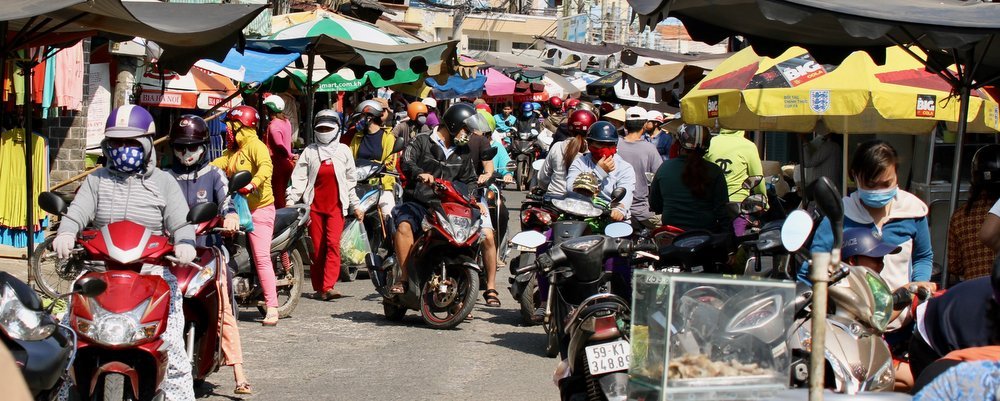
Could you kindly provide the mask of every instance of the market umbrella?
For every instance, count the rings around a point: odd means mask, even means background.
[[[241,53],[234,48],[230,50],[223,61],[203,59],[196,62],[195,66],[214,73],[225,76],[236,81],[249,84],[254,83],[262,83],[278,73],[292,62],[300,57],[299,53],[279,54],[271,54],[250,50],[245,50]]]
[[[286,39],[293,39],[325,35],[333,37],[386,45],[406,44],[415,43],[412,39],[402,37],[384,32],[373,25],[363,21],[355,20],[335,14],[323,14],[314,19],[285,28],[271,35],[269,39],[275,40]]]
[[[512,95],[515,91],[515,81],[501,72],[493,68],[487,68],[485,71],[486,81],[484,85],[484,90],[488,96],[503,96]]]
[[[621,100],[617,95],[614,88],[619,85],[624,74],[620,71],[615,71],[589,83],[586,88],[587,94],[605,101],[620,102]]]
[[[553,72],[546,71],[542,78],[542,82],[545,87],[545,90],[551,98],[557,96],[562,98],[579,97],[581,91],[563,76]]]
[[[237,86],[227,77],[196,67],[191,68],[186,75],[167,70],[160,72],[149,66],[139,80],[140,88],[139,104],[147,106],[188,109],[198,109],[207,110],[216,107],[225,110],[236,106],[240,102],[229,99],[230,95],[238,92]]]

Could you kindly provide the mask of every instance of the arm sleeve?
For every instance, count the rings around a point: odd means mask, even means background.
[[[661,180],[658,170],[656,174],[651,182],[649,196],[649,203],[651,211],[655,214],[659,214],[663,213],[662,195],[659,181]]]
[[[634,169],[630,168],[623,169],[615,186],[615,188],[626,188],[626,193],[623,199],[619,203],[616,209],[623,214],[626,218],[630,218],[630,210],[634,197],[634,192],[636,185],[636,178]]]
[[[251,163],[257,165],[257,170],[251,182],[255,188],[259,188],[263,186],[264,182],[271,178],[273,171],[273,165],[269,155],[265,146],[253,146],[251,155],[253,159]]]
[[[408,179],[413,180],[420,174],[424,173],[424,170],[419,166],[418,162],[420,155],[424,152],[424,148],[423,144],[425,141],[422,136],[418,136],[417,138],[409,142],[402,154],[401,167],[403,173]]]
[[[80,187],[73,201],[68,208],[67,212],[61,221],[58,233],[75,235],[86,226],[90,224],[96,216],[97,204],[97,188],[99,178],[93,175],[88,176]]]
[[[497,149],[497,154],[493,160],[496,171],[500,173],[502,176],[511,175],[514,173],[507,169],[507,165],[510,161],[509,154],[504,147],[498,144],[490,144]]]
[[[911,281],[917,282],[930,281],[933,265],[933,254],[927,218],[923,217],[916,221],[916,225],[917,229],[915,234],[912,261]]]
[[[557,158],[559,157],[558,153],[562,148],[554,150],[550,149],[537,175],[537,183],[539,187],[547,190],[553,174],[553,166],[558,163]]]
[[[235,208],[228,195],[228,178],[223,174],[221,170],[214,170],[218,177],[215,181],[215,198],[217,201],[221,216],[237,213]]]
[[[963,258],[959,257],[960,250],[957,241],[959,240],[958,235],[958,228],[959,219],[954,218],[954,215],[949,224],[949,228],[947,238],[947,265],[949,268],[949,272],[961,276],[963,275],[965,268],[962,264]]]
[[[178,244],[185,243],[191,245],[195,245],[195,227],[187,223],[187,215],[189,211],[188,204],[184,196],[181,192],[179,185],[172,177],[166,177],[166,179],[160,180],[166,204],[164,209],[163,220],[164,227],[172,235],[174,244]]]
[[[348,204],[353,207],[358,205],[360,202],[355,189],[357,183],[356,178],[356,168],[355,161],[349,148],[343,144],[342,149],[346,157],[347,161],[345,172],[348,188]]]
[[[833,234],[831,224],[828,218],[824,218],[815,232],[810,248],[811,252],[829,252],[832,250],[833,242]],[[808,279],[809,273],[809,265],[807,261],[799,268],[798,275],[799,281],[809,283]]]
[[[274,145],[273,150],[276,156],[283,158],[289,158],[291,155],[291,137],[290,132],[284,132],[280,129],[275,129],[273,122],[268,128],[270,133],[269,137],[274,141]]]
[[[648,155],[650,170],[651,172],[656,173],[662,164],[663,160],[657,151],[654,147],[650,149]]]
[[[306,148],[297,160],[289,181],[290,184],[286,192],[286,202],[289,204],[293,204],[300,201],[308,183],[308,164],[310,148]]]

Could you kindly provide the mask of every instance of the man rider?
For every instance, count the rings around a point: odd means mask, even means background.
[[[196,258],[194,226],[187,224],[188,204],[176,180],[167,173],[157,168],[153,140],[155,129],[153,117],[143,107],[127,105],[115,109],[107,118],[102,150],[108,162],[107,167],[98,169],[84,180],[61,222],[53,247],[59,258],[67,258],[75,245],[77,233],[85,227],[103,227],[115,221],[128,220],[137,223],[158,234],[169,233],[172,237],[174,254],[181,264],[188,264]],[[183,334],[184,320],[181,294],[178,289],[176,277],[165,267],[161,272],[170,289],[170,306],[167,325],[162,338],[167,351],[167,372],[160,388],[169,400],[194,400],[193,383],[190,360],[184,348]]]
[[[351,140],[349,145],[358,166],[362,166],[366,163],[381,163],[385,160],[387,171],[396,171],[397,155],[391,154],[397,137],[384,128],[382,119],[386,114],[386,110],[382,104],[374,100],[367,100],[358,105],[357,110],[360,117],[357,121],[356,126],[357,133]],[[392,192],[395,182],[395,177],[385,174],[380,180],[384,193],[379,199],[379,207],[383,216],[389,216],[395,205],[395,198]]]
[[[553,134],[553,143],[558,142],[567,138],[566,124],[567,116],[563,111],[563,100],[559,97],[555,96],[548,99],[548,115],[542,123],[543,127],[548,130]]]
[[[496,114],[494,117],[496,125],[496,131],[506,135],[510,134],[511,130],[515,128],[515,124],[517,119],[513,114],[513,107],[512,103],[508,101],[509,102],[504,103],[501,114]]]
[[[404,203],[393,208],[393,214],[396,225],[394,239],[399,266],[407,266],[415,236],[422,231],[422,222],[428,212],[427,207],[436,197],[430,185],[438,178],[464,184],[469,187],[473,186],[477,181],[475,164],[481,160],[481,155],[472,155],[468,144],[458,144],[456,138],[469,135],[476,130],[486,130],[484,126],[469,126],[476,123],[478,114],[471,104],[459,103],[450,107],[444,114],[436,132],[429,135],[418,136],[407,146],[402,159],[402,171],[408,178],[404,192]],[[400,276],[388,291],[393,294],[401,294],[405,292],[408,273],[406,268],[402,268]]]
[[[534,108],[530,102],[523,102],[521,108],[521,113],[516,120],[514,127],[518,133],[530,133],[533,129],[537,132],[541,132],[541,126],[538,115],[534,112]]]
[[[626,195],[619,203],[612,205],[611,219],[615,221],[623,221],[629,218],[631,206],[633,202],[633,193],[636,187],[636,178],[634,168],[617,153],[618,135],[613,125],[605,121],[598,121],[589,128],[587,138],[588,148],[591,154],[579,156],[570,166],[566,182],[573,183],[581,173],[593,172],[600,181],[600,188],[599,197],[610,204],[612,200],[611,193],[617,188],[626,188]]]
[[[392,132],[396,138],[400,139],[407,143],[414,137],[421,134],[427,134],[431,132],[430,128],[427,124],[427,118],[429,111],[427,105],[421,102],[412,102],[407,107],[407,115],[408,119],[400,122],[393,128]]]
[[[643,138],[648,122],[648,114],[646,110],[640,107],[630,107],[626,112],[625,128],[627,133],[618,143],[618,154],[634,168],[636,183],[633,200],[630,211],[633,226],[637,227],[655,228],[659,226],[660,220],[651,210],[649,200],[649,186],[653,176],[661,165],[662,161],[654,145]]]
[[[766,185],[763,180],[752,191],[741,188],[749,176],[763,176],[762,163],[756,145],[744,137],[744,131],[722,129],[719,134],[712,139],[708,150],[705,159],[717,164],[723,171],[726,177],[728,190],[730,197],[730,202],[740,203],[753,192],[766,195]],[[739,236],[744,234],[748,223],[747,219],[738,216],[733,223],[735,234]]]

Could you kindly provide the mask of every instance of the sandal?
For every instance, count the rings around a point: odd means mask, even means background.
[[[250,383],[248,382],[244,382],[242,383],[238,383],[234,391],[235,394],[247,395],[252,394],[252,387]]]
[[[397,282],[390,287],[388,293],[398,295],[406,293],[405,292],[405,286],[403,282]]]
[[[487,306],[495,308],[502,306],[500,300],[498,297],[498,292],[494,289],[488,289],[483,293],[483,297]]]

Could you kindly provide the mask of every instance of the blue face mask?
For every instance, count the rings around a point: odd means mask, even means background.
[[[858,190],[859,196],[863,204],[869,207],[876,208],[881,208],[886,206],[896,195],[898,191],[898,185],[890,188],[877,190],[867,190],[859,188]]]
[[[144,148],[140,145],[122,146],[111,148],[109,152],[110,159],[109,162],[111,168],[117,171],[125,173],[133,173],[143,171],[145,163],[144,158]]]

